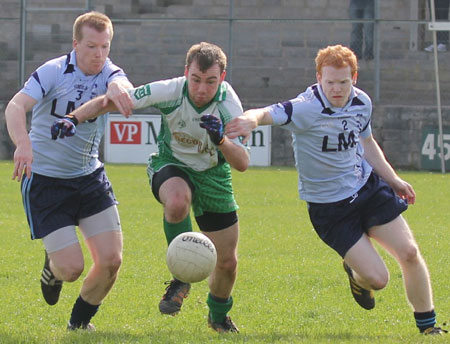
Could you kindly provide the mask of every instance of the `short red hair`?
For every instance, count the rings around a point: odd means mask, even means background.
[[[324,66],[331,66],[337,68],[341,68],[345,67],[350,66],[351,72],[352,77],[354,77],[358,69],[358,65],[356,56],[353,51],[346,47],[341,45],[337,45],[333,46],[329,46],[323,49],[319,50],[317,55],[315,59],[316,68],[316,72],[320,75]]]

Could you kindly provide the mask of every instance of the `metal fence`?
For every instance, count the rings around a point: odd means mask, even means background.
[[[349,0],[284,1],[266,0],[246,0],[210,1],[194,0],[102,1],[98,0],[65,2],[57,0],[5,0],[0,5],[2,13],[11,14],[0,18],[0,100],[7,101],[20,87],[32,71],[46,60],[66,53],[71,50],[73,20],[81,13],[89,9],[95,9],[106,13],[112,18],[115,30],[111,53],[113,61],[124,68],[134,84],[180,75],[183,71],[185,53],[189,46],[200,41],[211,41],[223,47],[229,58],[227,79],[231,81],[246,105],[265,104],[296,95],[315,80],[314,59],[318,49],[331,44],[355,45],[368,43],[362,34],[354,34],[355,40],[351,42],[352,33],[358,26],[373,26],[373,56],[364,56],[364,48],[361,56],[358,86],[367,91],[376,103],[395,105],[436,105],[436,99],[433,54],[423,50],[432,43],[432,35],[427,29],[429,11],[426,0],[395,0],[387,2],[375,1],[374,18],[351,18]],[[442,99],[442,105],[450,105],[450,60],[446,51],[438,54]]]

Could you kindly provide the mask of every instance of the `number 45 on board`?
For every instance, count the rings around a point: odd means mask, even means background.
[[[422,155],[427,156],[430,160],[434,160],[436,156],[439,160],[441,158],[440,151],[441,151],[440,146],[440,141],[439,136],[432,133],[428,133],[426,137],[423,144],[421,152]],[[443,134],[444,156],[444,160],[450,159],[450,134]]]

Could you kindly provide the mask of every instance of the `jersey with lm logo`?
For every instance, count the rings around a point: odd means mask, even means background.
[[[32,143],[33,153],[33,161],[32,166],[33,172],[51,177],[64,178],[72,178],[90,174],[102,165],[98,158],[98,148],[105,129],[107,115],[100,116],[94,120],[82,123],[77,126],[77,131],[74,136],[56,140],[51,139],[50,128],[55,120],[64,116],[93,98],[106,93],[108,84],[118,78],[127,78],[123,70],[107,59],[101,72],[96,75],[86,75],[77,67],[75,50],[71,53],[48,61],[33,72],[21,91],[38,101],[32,111],[30,138]]]
[[[348,103],[342,108],[333,108],[323,93],[319,84],[315,84],[292,100],[272,105],[267,108],[273,119],[273,123],[291,131],[293,140],[294,155],[299,176],[299,188],[300,198],[309,202],[326,203],[342,200],[355,194],[366,182],[372,169],[363,157],[363,148],[359,139],[369,137],[371,133],[370,121],[372,109],[371,101],[367,94],[353,86]]]

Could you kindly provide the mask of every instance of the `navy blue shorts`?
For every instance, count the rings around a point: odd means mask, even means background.
[[[30,230],[32,239],[39,239],[49,234],[58,229],[72,225],[77,226],[79,219],[85,218],[98,213],[118,203],[115,198],[111,184],[106,176],[103,166],[89,175],[68,179],[64,179],[49,177],[33,173],[30,179],[24,177],[22,181],[22,194],[23,202]]]
[[[367,182],[355,195],[343,200],[331,203],[308,203],[308,208],[310,219],[319,237],[329,246],[339,253],[343,258],[347,252],[371,227],[388,223],[398,217],[401,213],[407,209],[407,202],[396,195],[392,188],[382,179],[373,172]]]

